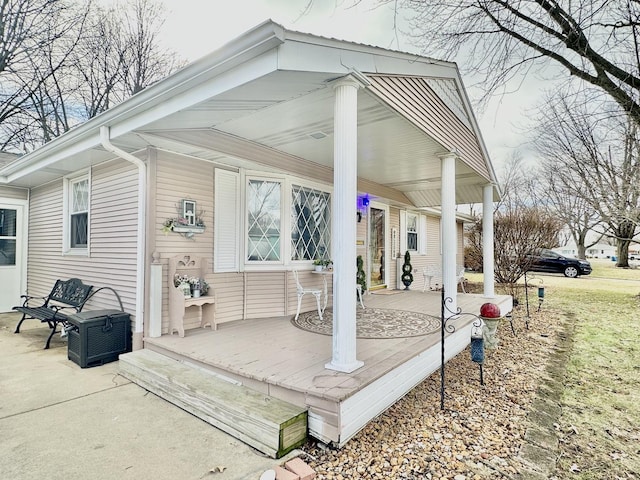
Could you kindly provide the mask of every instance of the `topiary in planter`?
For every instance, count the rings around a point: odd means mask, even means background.
[[[357,270],[356,279],[357,283],[361,286],[363,294],[367,290],[366,274],[363,268],[363,259],[361,255],[357,255]]]
[[[409,251],[407,250],[404,257],[404,263],[402,267],[402,272],[401,281],[405,286],[405,290],[408,290],[413,281],[412,268],[410,256]]]

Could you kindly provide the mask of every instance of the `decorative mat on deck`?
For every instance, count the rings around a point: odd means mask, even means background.
[[[358,307],[356,317],[356,332],[358,338],[375,339],[411,337],[425,335],[438,331],[440,327],[440,319],[426,314],[399,310],[372,308],[362,309]],[[301,329],[311,332],[326,335],[332,335],[333,309],[326,309],[323,315],[323,320],[320,320],[316,310],[299,314],[298,320],[292,319],[293,325]]]

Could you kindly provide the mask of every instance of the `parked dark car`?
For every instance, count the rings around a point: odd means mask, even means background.
[[[574,278],[580,275],[586,275],[590,274],[592,270],[591,265],[588,261],[564,256],[547,249],[541,249],[537,255],[533,256],[533,262],[529,270],[536,272],[562,273],[567,277]]]

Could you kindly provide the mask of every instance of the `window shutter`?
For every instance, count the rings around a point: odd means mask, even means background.
[[[214,203],[215,207],[214,226],[214,272],[239,272],[239,259],[240,239],[239,234],[240,216],[240,181],[238,173],[220,169],[215,169],[215,178]]]
[[[400,225],[400,240],[399,244],[400,248],[400,256],[403,257],[407,249],[407,229],[406,214],[406,210],[400,210],[399,227]]]
[[[428,241],[427,234],[428,236],[427,229],[427,217],[424,215],[419,215],[418,234],[418,249],[419,253],[424,255],[427,254],[427,249]]]

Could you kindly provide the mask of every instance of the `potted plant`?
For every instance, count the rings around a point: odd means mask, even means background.
[[[313,261],[313,266],[314,264],[315,271],[322,271],[322,270],[325,265],[325,260],[318,258]]]
[[[402,272],[401,281],[405,286],[405,290],[409,290],[409,287],[413,281],[412,269],[410,254],[408,250],[407,250],[404,257],[404,263],[402,267]]]
[[[175,274],[174,279],[174,286],[180,290],[183,294],[185,298],[191,298],[191,283],[189,278],[187,275],[183,275]]]
[[[357,266],[356,281],[361,287],[363,293],[366,292],[367,288],[366,274],[363,268],[364,263],[361,255],[357,255]]]

